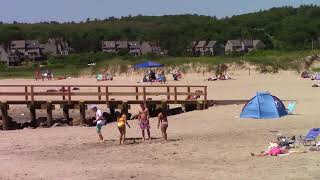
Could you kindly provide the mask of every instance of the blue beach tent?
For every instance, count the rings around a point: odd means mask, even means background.
[[[137,64],[134,66],[135,69],[144,68],[160,67],[161,67],[165,66],[161,64],[156,62],[148,61],[143,63]]]
[[[283,104],[282,101],[275,96],[272,95],[268,92],[257,92],[256,96],[251,99],[244,107],[240,115],[240,118],[247,118],[264,119],[275,118],[279,118],[288,114],[286,110],[286,108]]]

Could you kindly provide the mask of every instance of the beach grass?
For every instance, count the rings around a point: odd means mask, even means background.
[[[93,53],[95,52],[76,54],[71,54],[67,56],[53,57],[55,56],[49,56],[47,61],[41,62],[31,62],[23,66],[11,68],[9,68],[4,65],[0,65],[0,78],[33,78],[36,64],[41,64],[46,67],[52,69],[55,77],[62,76],[70,76],[75,77],[83,75],[93,75],[105,68],[107,66],[109,66],[113,73],[126,73],[134,64],[149,60],[158,62],[164,64],[169,70],[177,68],[184,72],[194,71],[201,68],[204,71],[213,72],[219,64],[239,64],[248,63],[257,66],[261,73],[275,73],[281,70],[292,70],[301,71],[301,65],[306,57],[311,55],[320,54],[320,50],[318,50],[282,51],[268,50],[251,52],[243,55],[231,55],[208,57],[210,56],[194,57],[164,57],[152,55],[138,56],[131,56],[127,55],[123,56],[118,56],[99,52]],[[91,63],[96,63],[96,66],[87,66]],[[319,71],[320,69],[311,69],[314,71]]]

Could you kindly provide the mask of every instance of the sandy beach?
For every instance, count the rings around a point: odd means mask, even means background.
[[[90,180],[111,179],[139,179],[169,180],[180,179],[184,180],[227,179],[319,179],[320,152],[309,152],[302,154],[292,154],[282,157],[251,157],[250,152],[259,152],[266,149],[268,141],[275,140],[276,134],[280,133],[289,136],[306,134],[310,128],[320,127],[318,105],[320,98],[319,88],[312,88],[313,81],[299,79],[299,73],[286,71],[275,74],[261,74],[254,72],[249,76],[247,71],[233,71],[229,73],[233,79],[226,81],[217,81],[211,82],[205,81],[210,75],[188,74],[180,81],[176,82],[169,76],[168,84],[195,85],[208,85],[208,100],[248,100],[255,95],[256,91],[268,91],[282,100],[286,105],[293,100],[297,101],[297,105],[294,115],[289,115],[277,120],[260,120],[240,119],[239,116],[244,104],[235,105],[213,106],[206,110],[189,112],[169,117],[168,142],[162,144],[160,130],[156,127],[157,119],[151,118],[151,133],[153,140],[142,142],[137,120],[129,121],[131,128],[127,130],[127,145],[118,146],[118,131],[115,123],[110,123],[101,130],[107,142],[98,144],[95,127],[65,127],[34,129],[28,129],[12,131],[0,131],[0,179],[24,179],[28,180],[47,179],[63,179],[67,180],[76,179]],[[20,79],[0,80],[0,84],[70,84],[74,85],[85,84],[136,84],[140,80],[138,76],[116,76],[112,82],[98,82],[93,78],[74,78],[58,81],[50,81],[38,82]],[[11,107],[9,114],[16,120],[24,121],[28,119],[26,109],[19,107]],[[61,110],[56,110],[54,116],[57,117],[62,116]],[[71,117],[76,118],[78,112],[72,112]],[[129,111],[136,112],[136,106]]]

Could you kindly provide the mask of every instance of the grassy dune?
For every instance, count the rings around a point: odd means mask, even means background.
[[[142,62],[146,60],[151,60],[156,61],[165,65],[169,71],[172,69],[178,68],[184,72],[204,72],[202,71],[210,72],[216,70],[217,65],[225,63],[228,64],[236,64],[240,65],[247,63],[257,66],[261,73],[275,73],[279,70],[295,70],[300,71],[304,62],[305,57],[316,54],[320,54],[320,50],[306,51],[308,50],[300,51],[276,51],[271,50],[267,51],[259,51],[250,53],[245,55],[229,56],[205,57],[159,57],[150,55],[141,57],[121,56],[117,56],[106,54],[100,52],[96,53],[90,53],[74,54],[64,57],[49,57],[47,61],[39,63],[53,70],[55,76],[67,75],[68,76],[80,76],[84,73],[93,75],[102,70],[106,65],[110,66],[111,72],[120,74],[127,72],[130,67],[136,63]],[[4,65],[0,65],[0,78],[29,78],[33,77],[35,68],[38,63],[30,62],[21,67],[9,68]],[[94,62],[98,65],[89,68],[88,64]],[[316,71],[319,69],[310,69]]]

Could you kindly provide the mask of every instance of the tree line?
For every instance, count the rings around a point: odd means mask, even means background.
[[[73,22],[61,23],[54,21],[29,24],[16,22],[11,24],[0,23],[0,43],[7,44],[12,40],[17,39],[37,39],[41,42],[46,42],[49,38],[62,37],[70,43],[75,52],[94,52],[101,51],[101,40],[125,40],[154,41],[158,42],[160,46],[168,50],[169,55],[176,56],[184,55],[188,46],[192,41],[203,40],[217,40],[222,43],[226,43],[230,39],[260,39],[271,49],[290,50],[311,49],[319,44],[318,37],[320,37],[320,7],[315,5],[304,5],[297,8],[289,7],[274,8],[267,10],[257,12],[218,19],[219,18],[194,14],[176,15],[154,16],[130,16],[118,18],[114,17],[110,17],[103,20],[95,19],[88,19],[82,22]]]

